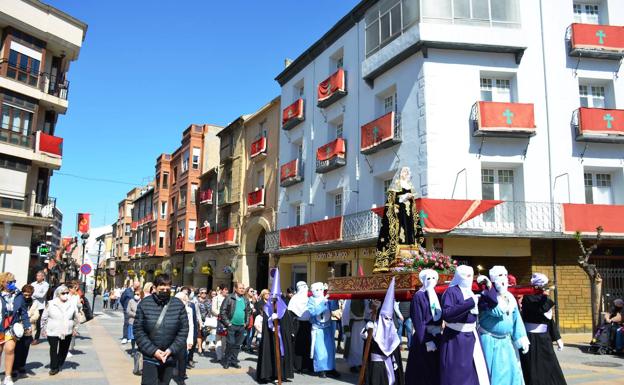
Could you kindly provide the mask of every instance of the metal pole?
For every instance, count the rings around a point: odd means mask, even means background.
[[[82,249],[82,253],[81,268],[83,264],[84,266],[85,256],[86,242],[86,238],[83,238]],[[82,278],[81,280],[82,282],[82,288],[83,294],[86,290],[86,275],[81,272]]]
[[[99,269],[100,257],[101,253],[102,241],[100,240],[98,244],[97,265],[96,264],[95,277],[95,283],[93,293],[93,298],[91,306],[92,306],[92,309],[95,309],[95,303],[97,286],[97,282],[99,274]]]

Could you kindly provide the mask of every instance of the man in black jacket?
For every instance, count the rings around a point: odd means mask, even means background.
[[[251,312],[251,308],[248,300],[245,296],[245,287],[243,283],[234,283],[234,293],[230,294],[224,301],[221,307],[220,315],[220,319],[227,331],[227,340],[226,351],[224,355],[222,363],[225,369],[231,367],[240,368],[239,362],[237,358],[246,334],[246,328]]]
[[[166,274],[160,274],[154,281],[155,293],[141,300],[137,308],[133,329],[136,342],[139,350],[143,355],[143,364],[142,385],[166,385],[170,383],[178,354],[185,354],[187,336],[189,329],[187,313],[185,306],[181,300],[171,296],[171,278]],[[157,325],[159,317],[163,320]],[[164,309],[164,317],[160,316]]]

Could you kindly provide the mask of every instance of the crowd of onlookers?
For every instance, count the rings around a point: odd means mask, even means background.
[[[4,353],[5,374],[2,384],[12,385],[14,378],[28,374],[26,367],[30,346],[39,344],[41,337],[47,338],[49,345],[50,365],[49,375],[55,375],[63,368],[66,358],[72,354],[79,326],[93,317],[90,305],[80,287],[81,283],[77,280],[57,285],[50,285],[45,279],[45,271],[39,271],[35,281],[20,288],[16,286],[15,276],[9,272],[0,273],[0,312],[2,319],[0,326],[0,358]]]

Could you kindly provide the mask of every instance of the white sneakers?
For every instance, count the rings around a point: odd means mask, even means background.
[[[127,344],[128,340],[125,338],[124,337],[121,341],[121,344]]]
[[[6,376],[4,380],[3,385],[14,385],[14,382],[13,382],[11,377],[7,376]]]
[[[67,355],[68,359],[70,357],[73,357],[73,354],[70,352],[68,352]]]

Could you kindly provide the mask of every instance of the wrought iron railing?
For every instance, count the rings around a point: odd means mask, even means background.
[[[465,234],[500,235],[529,236],[538,236],[542,234],[562,233],[562,209],[560,204],[536,202],[517,202],[507,201],[500,204],[480,215],[464,223],[456,228],[452,233]]]
[[[343,230],[342,238],[346,241],[358,241],[376,238],[381,226],[381,217],[370,210],[367,210],[351,214],[345,215],[343,221]]]
[[[266,233],[265,238],[265,252],[269,252],[276,251],[279,249],[279,231],[272,231],[274,232],[270,232]]]

